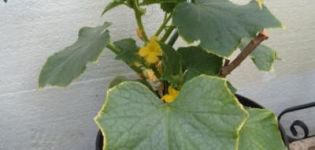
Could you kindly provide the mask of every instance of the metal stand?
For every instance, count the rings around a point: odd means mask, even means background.
[[[309,135],[309,129],[307,125],[303,121],[299,120],[295,120],[290,126],[290,131],[294,137],[290,136],[286,133],[284,129],[280,130],[282,131],[282,136],[284,141],[287,146],[291,143],[298,140],[307,139],[305,138],[315,137],[315,135]],[[278,117],[279,126],[282,127],[281,122],[282,117],[287,114],[306,109],[314,107],[315,109],[315,102],[311,102],[313,103],[309,103],[301,105],[290,107],[281,112]],[[303,131],[303,137],[297,137],[298,133],[297,129],[295,128],[300,127]]]

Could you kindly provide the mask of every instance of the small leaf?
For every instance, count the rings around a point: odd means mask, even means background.
[[[50,56],[42,69],[39,78],[39,87],[43,87],[47,85],[60,86],[65,86],[69,85],[72,81],[85,71],[87,63],[91,62],[96,61],[99,56],[105,47],[109,42],[110,37],[107,28],[111,23],[106,22],[104,25],[92,28],[90,27],[85,27],[79,30],[79,37],[77,41],[72,45],[59,52],[55,53],[54,55]]]
[[[127,0],[114,0],[112,1],[108,4],[107,4],[102,13],[102,15],[103,15],[110,10],[121,5],[125,4],[125,2],[129,1]]]
[[[113,51],[116,55],[116,59],[124,61],[127,65],[135,71],[139,73],[142,73],[143,69],[142,71],[141,66],[145,66],[145,62],[143,58],[138,55],[138,52],[139,48],[136,44],[136,41],[133,39],[127,38],[129,39],[124,39],[117,41],[116,41],[113,43],[115,47],[115,49],[117,50]]]
[[[180,2],[184,2],[187,0],[178,0],[175,2],[171,2],[163,3],[159,4],[161,5],[161,9],[166,12],[169,13],[173,12],[173,11],[177,4],[182,3]]]
[[[169,13],[173,11],[177,3],[161,3],[161,9],[166,12]]]
[[[189,80],[194,77],[198,76],[202,74],[213,75],[218,75],[219,71],[223,64],[223,58],[217,56],[206,52],[200,47],[187,47],[185,48],[179,48],[178,52],[182,55],[183,61],[183,66],[186,70],[185,75],[185,81]]]
[[[160,43],[162,44],[160,44],[163,51],[162,61],[163,65],[163,72],[162,79],[167,81],[176,86],[178,86],[181,82],[183,77],[182,74],[182,60],[181,55],[170,46]]]
[[[146,87],[140,83],[127,81],[122,83],[108,91],[105,103],[95,119],[96,122],[105,137],[103,150],[202,150],[229,150],[236,149],[238,138],[238,133],[241,126],[246,120],[247,114],[240,104],[238,103],[236,98],[228,89],[225,80],[218,78],[204,75],[195,78],[186,83],[173,103],[168,104],[164,103],[153,93]]]
[[[277,54],[275,50],[271,49],[271,48],[264,45],[260,45],[252,52],[251,57],[252,60],[258,69],[262,71],[268,71],[272,70],[272,67],[274,63],[277,58]],[[244,49],[249,42],[251,41],[250,38],[244,38],[241,40],[240,49]]]
[[[149,5],[151,4],[162,3],[160,4],[165,3],[178,3],[176,2],[180,0],[142,0],[144,1],[140,4],[145,5]]]
[[[283,143],[276,118],[276,116],[271,112],[267,110],[250,108],[246,110],[249,112],[249,118],[245,124],[242,128],[240,133],[239,150],[285,150],[287,149]]]
[[[124,61],[124,62],[128,64],[132,64],[138,62],[140,62],[142,60],[140,56],[137,54],[139,49],[140,48],[136,45],[136,41],[133,39],[124,39],[114,42],[114,45],[120,50],[116,52],[115,52],[117,56],[116,55],[116,59],[119,59]]]
[[[237,47],[242,37],[253,37],[260,31],[265,28],[282,27],[282,25],[271,13],[266,7],[260,8],[256,0],[252,0],[248,5],[239,5],[235,4],[229,0],[195,0],[194,3],[190,3],[184,2],[179,4],[175,7],[173,19],[173,23],[177,26],[180,36],[184,38],[187,42],[191,43],[196,41],[200,42],[200,46],[208,52],[221,56],[227,57],[230,56]]]

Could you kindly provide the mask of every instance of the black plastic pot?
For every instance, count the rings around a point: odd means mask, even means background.
[[[102,150],[103,144],[103,136],[100,130],[99,129],[96,139],[96,150]]]
[[[236,96],[241,104],[242,104],[246,107],[257,108],[264,108],[263,106],[247,98],[240,95],[236,94]],[[97,135],[96,142],[96,150],[102,150],[103,144],[103,136],[100,130]],[[282,126],[280,124],[279,127],[280,132],[281,130],[282,135],[284,135],[283,132],[284,134],[283,130],[284,131]],[[284,137],[283,139],[286,144],[287,144],[287,142]]]

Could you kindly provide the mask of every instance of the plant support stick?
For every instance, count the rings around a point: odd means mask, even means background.
[[[263,30],[263,31],[259,33],[257,37],[250,41],[250,42],[242,51],[231,63],[221,68],[220,75],[221,77],[225,77],[229,74],[237,67],[253,52],[263,41],[268,39],[268,36],[265,30]]]

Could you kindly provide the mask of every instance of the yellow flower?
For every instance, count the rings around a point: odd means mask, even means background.
[[[155,36],[153,36],[150,40],[146,45],[146,46],[140,49],[138,53],[140,56],[144,57],[144,58],[149,64],[153,64],[158,62],[159,60],[159,56],[163,55],[162,54],[162,51],[160,46],[158,42],[158,38]]]
[[[264,0],[256,0],[258,4],[261,9],[263,8]]]
[[[179,91],[178,91],[174,88],[170,86],[168,88],[168,94],[163,96],[162,99],[163,100],[167,103],[170,103],[174,101],[178,95],[179,93]]]

